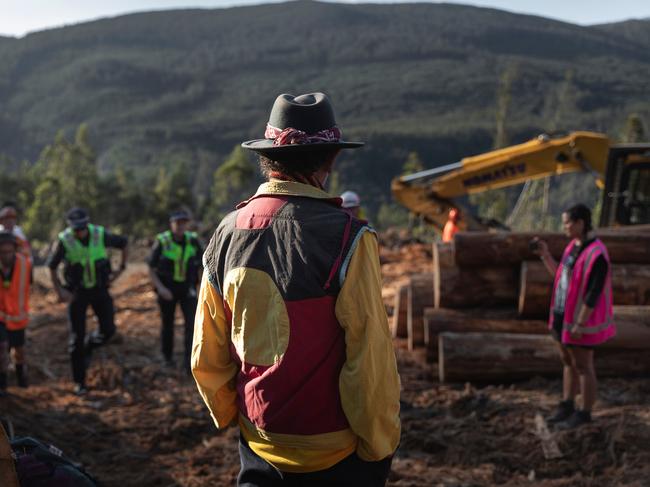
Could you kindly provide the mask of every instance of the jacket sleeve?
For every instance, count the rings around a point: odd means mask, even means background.
[[[365,232],[353,254],[344,283],[337,299],[336,316],[345,332],[346,358],[339,380],[342,407],[352,430],[359,438],[357,453],[364,461],[378,461],[392,454],[398,446],[400,437],[399,402],[400,392],[400,382],[386,314],[381,295],[381,277],[376,236],[370,232]]]
[[[235,379],[237,372],[237,366],[231,358],[229,346],[230,338],[223,306],[223,301],[204,273],[201,284],[195,320],[191,366],[193,375],[200,393],[210,412],[215,423],[218,428],[224,428],[237,418]]]

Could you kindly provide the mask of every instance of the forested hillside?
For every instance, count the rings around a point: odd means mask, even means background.
[[[161,167],[171,169],[183,163],[195,193],[203,197],[201,213],[209,203],[214,171],[241,140],[262,136],[268,110],[277,94],[322,90],[331,95],[346,137],[368,141],[365,149],[344,154],[337,179],[340,187],[353,187],[363,193],[372,214],[389,198],[389,180],[401,171],[408,154],[415,151],[426,168],[489,149],[494,145],[499,96],[508,103],[500,118],[506,132],[502,142],[515,143],[543,131],[588,129],[607,132],[616,139],[630,113],[638,113],[642,120],[650,119],[650,21],[636,21],[589,27],[475,7],[442,4],[354,5],[300,1],[288,3],[214,10],[185,10],[134,14],[35,33],[19,39],[0,39],[0,152],[9,157],[12,168],[25,159],[32,164],[61,129],[71,138],[81,123],[88,126],[88,143],[94,148],[100,173],[109,174],[121,167],[147,187],[155,185]]]

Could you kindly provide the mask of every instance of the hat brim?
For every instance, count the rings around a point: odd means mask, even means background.
[[[88,227],[89,220],[83,219],[85,220],[69,221],[68,223],[70,227],[74,230],[82,230]]]
[[[263,154],[276,154],[300,152],[309,152],[318,151],[324,148],[329,148],[352,149],[363,147],[364,142],[350,142],[346,141],[317,143],[309,144],[295,144],[279,146],[274,145],[274,141],[270,139],[257,139],[255,140],[245,141],[240,145],[244,148]]]

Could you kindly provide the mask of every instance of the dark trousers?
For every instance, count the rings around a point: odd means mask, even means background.
[[[162,323],[161,330],[161,350],[165,359],[171,360],[173,355],[174,335],[174,324],[176,305],[180,304],[181,309],[184,319],[184,366],[189,369],[190,363],[192,342],[193,338],[194,321],[197,304],[197,298],[195,293],[190,290],[173,292],[173,299],[168,301],[158,297],[158,302],[160,309]]]
[[[86,370],[93,348],[100,346],[113,336],[115,331],[113,300],[106,288],[80,289],[73,294],[73,299],[68,306],[68,313],[70,330],[69,345],[69,351],[71,360],[73,379],[76,383],[85,384]],[[86,337],[86,314],[89,304],[98,318],[99,328]]]
[[[362,460],[354,453],[328,469],[309,473],[291,473],[281,472],[253,452],[243,438],[240,438],[239,449],[241,465],[237,486],[242,487],[278,487],[282,486],[305,487],[385,487],[391,467],[392,457],[376,462],[366,462]]]

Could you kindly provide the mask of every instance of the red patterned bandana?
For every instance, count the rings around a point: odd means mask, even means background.
[[[265,132],[265,139],[274,139],[274,146],[313,144],[333,142],[339,142],[342,136],[341,130],[337,127],[326,129],[313,134],[308,134],[303,131],[289,127],[283,130],[277,128],[267,124]]]

